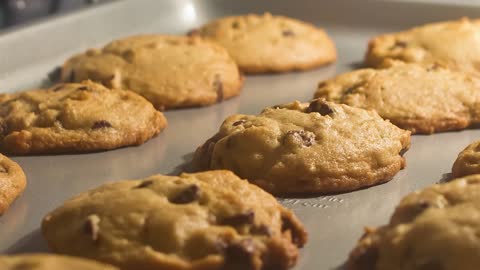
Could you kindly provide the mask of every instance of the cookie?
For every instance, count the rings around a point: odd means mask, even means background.
[[[459,154],[453,165],[452,170],[452,177],[460,177],[473,174],[480,174],[480,141],[476,141],[469,145],[463,150]]]
[[[227,169],[276,195],[290,195],[304,193],[328,193],[349,191],[388,181],[401,169],[405,167],[405,160],[402,156],[410,144],[410,132],[403,130],[384,120],[375,112],[333,103],[318,99],[308,103],[295,102],[266,109],[258,115],[243,115],[239,114],[228,117],[222,124],[218,133],[204,143],[195,153],[192,164],[195,170]]]
[[[2,215],[9,207],[13,202],[24,190],[26,186],[26,177],[22,169],[18,164],[7,157],[0,154],[0,215]]]
[[[52,250],[59,253],[90,258],[116,265],[125,270],[182,269],[226,269],[233,270],[288,269],[295,264],[298,254],[298,248],[306,243],[306,233],[302,225],[292,212],[284,208],[270,195],[259,188],[239,178],[229,171],[210,171],[196,174],[182,174],[178,176],[169,176],[157,175],[140,180],[121,181],[104,185],[74,197],[45,217],[42,224],[42,232]]]
[[[272,16],[269,12],[262,15],[252,14],[222,18],[209,23],[190,33],[192,35],[197,35],[216,42],[225,47],[235,60],[242,71],[250,73],[275,72],[282,72],[294,70],[306,70],[336,61],[336,49],[333,42],[324,30],[304,22],[283,16]]]
[[[101,263],[89,260],[78,258],[65,256],[45,254],[26,254],[24,255],[0,256],[0,269],[5,270],[76,270],[118,270],[118,268]]]
[[[0,152],[19,155],[76,152],[84,152],[106,150],[131,145],[139,145],[157,134],[165,127],[167,122],[162,113],[157,111],[146,99],[130,91],[107,89],[101,85],[88,81],[80,83],[70,83],[57,85],[48,89],[42,89],[10,94],[0,94]]]
[[[480,123],[480,79],[433,64],[406,63],[398,61],[389,61],[380,69],[362,69],[342,74],[332,79],[319,83],[315,98],[324,98],[328,100],[360,108],[376,110],[382,118],[388,119],[394,124],[404,129],[408,129],[414,133],[430,134],[436,132],[463,129]]]
[[[375,67],[380,65],[384,60],[389,58],[401,60],[407,62],[438,63],[463,72],[479,76],[480,48],[480,39],[478,39],[478,31],[480,31],[480,21],[463,18],[459,20],[433,23],[420,26],[411,29],[396,33],[385,34],[374,38],[369,43],[368,50],[366,54],[366,64]]]
[[[480,264],[480,242],[477,236],[480,234],[480,175],[473,175],[464,178],[460,178],[446,184],[434,185],[413,193],[404,198],[396,209],[388,225],[378,228],[369,228],[351,253],[347,265],[349,270],[417,270],[436,269],[449,270],[476,270]]]
[[[65,62],[61,72],[61,80],[65,82],[77,82],[88,79],[102,83],[108,87],[132,90],[145,97],[159,110],[186,107],[210,105],[235,96],[240,93],[244,77],[240,74],[237,66],[226,50],[212,42],[205,41],[197,37],[169,36],[165,35],[144,35],[130,37],[114,41],[100,49],[92,49],[83,54],[75,56]]]

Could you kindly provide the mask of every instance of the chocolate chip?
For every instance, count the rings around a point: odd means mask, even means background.
[[[49,82],[55,83],[59,81],[60,81],[61,77],[61,71],[62,71],[61,67],[56,67],[56,68],[52,70],[52,71],[48,73],[48,79],[51,81]]]
[[[221,80],[220,75],[217,74],[215,77],[213,84],[214,87],[216,91],[217,95],[217,102],[218,102],[222,101],[224,97],[223,88],[223,84]]]
[[[319,84],[318,82],[317,88],[321,88],[325,87],[327,83],[325,82],[320,82]]]
[[[399,155],[403,157],[403,156],[408,150],[408,148],[404,148],[400,150],[402,151],[399,152]]]
[[[284,30],[283,32],[282,30],[282,34],[284,37],[288,37],[295,36],[295,33],[291,30]]]
[[[249,224],[253,224],[254,223],[255,213],[251,210],[249,210],[249,211],[231,216],[229,217],[223,218],[220,223],[223,225],[237,226]]]
[[[99,121],[94,122],[93,126],[92,124],[92,129],[108,128],[113,126],[107,121],[105,120],[101,120]]]
[[[0,124],[0,135],[2,136],[6,136],[8,131],[8,125],[6,121],[1,121]]]
[[[145,180],[147,181],[142,181],[139,185],[135,186],[134,189],[145,188],[153,184],[153,181],[151,180]]]
[[[393,44],[394,45],[390,47],[391,50],[395,48],[406,48],[408,45],[408,43],[404,41],[398,40]]]
[[[246,120],[242,119],[240,120],[239,120],[233,123],[232,126],[237,126],[242,124],[246,122]]]
[[[85,86],[80,86],[82,87],[79,87],[75,90],[81,91],[85,91],[89,89]]]
[[[76,78],[74,70],[72,70],[69,77],[68,82],[75,82],[75,76]]]
[[[119,86],[117,85],[116,84],[116,75],[118,74],[119,76],[119,73],[117,73],[115,74],[114,74],[107,76],[101,80],[101,84],[102,84],[108,88],[115,88]]]
[[[223,269],[234,269],[251,270],[255,269],[254,259],[255,245],[252,239],[243,239],[243,240],[232,243],[226,246],[224,250],[225,260],[225,264]]]
[[[237,21],[235,21],[231,23],[233,24],[231,26],[233,27],[231,28],[238,29],[240,25],[239,24]]]
[[[63,89],[64,85],[62,84],[60,84],[56,86],[51,90],[55,92],[56,92]]]
[[[360,251],[358,255],[352,260],[352,265],[353,265],[355,269],[375,269],[375,266],[377,262],[379,255],[379,253],[378,248],[374,247],[375,246],[371,246],[367,248]]]
[[[197,35],[201,32],[197,29],[193,29],[187,32],[187,36],[192,36]]]
[[[281,228],[282,232],[290,231],[291,237],[292,237],[292,241],[295,245],[300,246],[303,244],[303,238],[299,231],[297,230],[295,225],[293,223],[289,217],[282,217],[282,226]]]
[[[302,130],[291,130],[287,132],[285,136],[284,143],[287,143],[287,140],[291,140],[294,144],[300,144],[307,147],[312,146],[316,142],[315,138],[316,138],[315,134],[311,132]]]
[[[316,100],[312,101],[307,109],[307,113],[315,112],[319,113],[323,116],[329,115],[333,113],[334,113],[333,109],[328,106],[324,101],[320,100]]]
[[[439,64],[435,63],[434,64],[427,68],[427,72],[438,70],[441,66]]]
[[[196,184],[195,186],[194,184],[189,186],[174,196],[174,197],[170,199],[170,202],[177,204],[185,204],[190,203],[197,200],[199,197],[200,193],[200,189]]]
[[[262,225],[257,225],[252,227],[250,232],[253,234],[258,235],[272,236],[272,233],[271,228],[264,224],[260,224]]]
[[[90,236],[92,240],[96,242],[98,240],[99,232],[99,226],[100,220],[99,216],[98,216],[94,214],[88,216],[83,228],[85,233],[89,235]]]
[[[420,201],[419,202],[417,205],[419,209],[423,211],[424,210],[431,207],[432,205],[427,201],[422,201],[424,200]]]

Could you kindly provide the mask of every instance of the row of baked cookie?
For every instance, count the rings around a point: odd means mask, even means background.
[[[477,62],[480,60],[480,45],[477,36],[480,26],[477,20],[462,19],[457,21],[440,22],[417,27],[403,32],[381,35],[370,42],[365,61],[366,65],[379,69],[362,69],[340,75],[332,79],[319,83],[315,97],[366,109],[376,110],[383,118],[391,120],[395,125],[416,133],[430,133],[462,129],[480,124],[480,82]]]
[[[317,193],[348,191],[390,180],[405,164],[402,155],[409,146],[409,133],[381,120],[376,113],[363,111],[372,110],[399,127],[415,133],[429,133],[467,128],[480,122],[480,79],[460,68],[462,61],[456,59],[457,66],[452,68],[444,58],[455,54],[442,55],[427,51],[431,47],[440,46],[439,40],[427,40],[429,46],[415,39],[418,33],[429,32],[435,28],[439,36],[455,33],[462,38],[468,32],[464,39],[474,39],[475,22],[465,19],[458,21],[432,24],[410,30],[404,33],[386,35],[408,39],[410,46],[417,46],[417,51],[421,49],[431,58],[415,59],[418,63],[408,63],[392,60],[389,54],[385,55],[382,68],[357,70],[320,83],[315,96],[349,106],[335,104],[316,99],[308,104],[294,103],[265,109],[260,115],[235,115],[226,119],[217,133],[195,152],[194,163],[198,169],[228,169],[274,194]],[[376,45],[371,45],[367,59],[377,50]],[[375,38],[371,44],[377,44],[383,37]],[[391,50],[400,50],[397,46]],[[403,49],[411,48],[405,45]]]
[[[227,171],[211,171],[202,173],[173,176],[156,175],[140,180],[120,181],[104,185],[76,196],[46,216],[42,223],[42,232],[52,250],[60,254],[83,257],[84,259],[46,255],[0,256],[0,264],[5,270],[16,269],[27,262],[41,270],[56,267],[71,267],[68,269],[112,269],[116,268],[86,260],[91,259],[115,265],[124,270],[171,269],[230,269],[235,270],[288,269],[294,265],[298,257],[297,249],[306,243],[306,233],[302,225],[291,211],[284,208],[270,195]],[[478,231],[478,214],[480,186],[480,174],[454,180],[450,183],[437,185],[413,193],[404,198],[396,210],[389,224],[377,229],[369,228],[349,257],[347,269],[358,270],[433,269],[447,265],[447,269],[476,269],[478,262],[477,246],[471,241],[472,234]],[[463,174],[480,172],[479,141],[462,151],[452,169],[455,175],[459,168],[467,166],[471,169]]]
[[[343,112],[346,108],[316,100],[308,105],[290,105],[265,110],[259,117],[237,115],[225,120],[219,133],[198,150],[194,161],[199,169],[229,169],[275,194],[288,194],[304,192],[323,192],[346,191],[388,180],[405,164],[401,155],[409,143],[408,134],[382,127],[389,125],[376,118],[373,114],[347,109],[348,113]],[[166,125],[163,116],[138,96],[126,91],[112,91],[90,82],[80,84],[65,84],[46,91],[34,91],[17,94],[2,95],[2,107],[6,112],[2,124],[4,137],[1,146],[2,150],[18,154],[101,150],[132,144],[139,144],[159,132]],[[470,102],[476,91],[475,86],[476,78],[439,67],[437,63],[428,65],[402,64],[398,63],[382,70],[363,70],[341,76],[330,82],[322,83],[317,94],[348,103],[361,102],[355,106],[377,109],[382,115],[398,125],[416,131],[430,131],[464,127],[473,122],[476,102]],[[152,41],[152,37],[140,39],[117,41],[106,47],[139,46]],[[408,97],[403,89],[394,88],[406,84],[410,93],[417,98],[404,102]],[[418,112],[426,121],[404,117],[413,111]],[[341,144],[371,147],[371,151],[360,151],[358,147],[341,148]],[[440,115],[438,122],[432,119],[441,113],[464,116],[460,119]],[[430,106],[415,106],[416,102],[429,102]],[[371,126],[376,126],[377,137],[371,135]],[[452,24],[470,25],[468,20],[463,20]],[[260,119],[259,123],[252,124],[247,118]],[[459,105],[461,109],[451,109],[448,104]],[[385,104],[400,105],[392,108],[385,108]],[[305,118],[303,122],[297,121],[296,117]],[[364,138],[357,134],[370,134]],[[361,126],[367,119],[370,124]],[[342,140],[336,138],[339,134],[343,136]],[[444,101],[446,93],[451,93]],[[132,115],[136,118],[123,118]],[[364,165],[358,167],[355,162]]]
[[[478,78],[478,68],[479,44],[477,38],[479,26],[477,20],[461,19],[463,20],[430,24],[398,33],[383,35],[371,40],[366,57],[366,63],[380,69],[363,69],[340,75],[333,79],[320,83],[315,96],[358,107],[375,110],[383,117],[390,120],[398,126],[410,130],[414,133],[432,133],[441,131],[458,130],[473,126],[480,122],[479,104],[480,82]],[[479,264],[478,243],[476,236],[480,229],[479,214],[480,174],[479,142],[475,142],[460,153],[452,168],[453,177],[471,175],[445,184],[434,185],[408,195],[402,200],[392,216],[389,224],[378,228],[367,228],[364,235],[351,253],[347,265],[348,270],[445,269],[477,269]]]
[[[210,171],[201,173],[172,176],[156,175],[139,180],[119,181],[103,185],[74,197],[46,216],[42,223],[42,233],[52,251],[62,254],[87,258],[114,265],[123,270],[181,269],[206,269],[257,270],[268,269],[285,270],[291,268],[297,262],[298,250],[307,242],[307,234],[303,226],[293,213],[279,204],[275,198],[258,187],[245,181],[228,171]],[[72,270],[91,265],[93,270],[104,266],[77,259],[59,258],[51,256],[15,257],[0,257],[0,266],[5,266],[4,270],[15,269],[21,264],[30,260],[39,267],[33,269],[53,269],[48,267],[71,264]]]
[[[131,37],[113,41],[100,50],[93,49],[68,59],[61,69],[60,81],[81,83],[58,85],[46,90],[36,90],[0,96],[2,115],[1,123],[2,131],[1,152],[15,154],[37,154],[105,150],[128,145],[138,145],[160,132],[167,124],[162,114],[153,110],[147,102],[134,94],[123,90],[130,90],[139,94],[149,101],[158,109],[208,105],[239,94],[243,80],[235,61],[244,72],[283,71],[311,67],[334,61],[336,56],[334,45],[323,30],[302,22],[284,17],[263,14],[223,18],[206,25],[189,37],[183,36],[148,35]],[[102,84],[108,88],[121,90],[116,92],[84,80],[91,80]],[[283,57],[291,57],[287,59],[270,56],[277,52]],[[288,49],[288,54],[279,53]]]
[[[113,41],[101,49],[91,49],[67,60],[61,68],[60,80],[64,82],[80,82],[87,79],[99,82],[110,88],[129,89],[145,97],[159,110],[206,105],[212,104],[239,94],[243,83],[242,73],[277,72],[308,69],[336,61],[336,50],[333,42],[323,30],[304,22],[281,16],[274,16],[268,13],[262,15],[246,15],[222,18],[209,23],[200,28],[190,32],[188,36],[156,35],[135,36]]]
[[[366,228],[364,234],[350,254],[347,264],[347,269],[355,270],[446,269],[475,270],[480,264],[480,257],[478,251],[480,247],[477,236],[480,232],[480,146],[480,140],[471,144],[460,153],[452,168],[452,177],[461,177],[442,184],[437,184],[412,193],[403,198],[395,210],[388,224],[377,228]]]

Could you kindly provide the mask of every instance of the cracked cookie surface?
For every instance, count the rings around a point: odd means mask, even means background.
[[[306,233],[302,225],[292,212],[284,208],[268,193],[227,171],[211,171],[201,173],[176,176],[155,175],[141,180],[120,181],[104,185],[79,195],[69,200],[45,217],[42,224],[42,231],[51,249],[56,252],[95,259],[116,265],[123,269],[134,270],[198,269],[247,270],[288,269],[296,263],[299,248],[306,243]]]
[[[280,72],[294,70],[305,70],[336,61],[336,50],[333,42],[324,30],[307,23],[283,16],[273,16],[268,13],[261,15],[252,14],[222,18],[209,23],[196,30],[192,31],[190,35],[198,35],[217,42],[227,49],[242,70],[249,73],[272,72]]]
[[[444,184],[430,186],[420,191],[414,192],[404,198],[397,207],[388,225],[378,228],[368,228],[350,255],[347,270],[422,270],[431,269],[454,270],[476,270],[480,264],[480,242],[478,238],[480,231],[480,175],[472,175]]]
[[[60,84],[47,89],[32,90],[23,92],[0,95],[0,117],[1,129],[0,152],[19,155],[79,152],[106,150],[131,145],[139,145],[157,134],[165,127],[167,122],[162,113],[158,111],[144,98],[130,91],[108,89],[99,84],[88,81],[80,83],[74,83]]]
[[[258,115],[234,115],[227,118],[221,126],[219,132],[198,148],[194,156],[193,163],[194,170],[227,169],[276,195],[289,195],[299,193],[326,193],[348,191],[390,180],[406,164],[402,154],[410,145],[410,132],[403,130],[384,120],[375,112],[333,103],[318,99],[308,103],[295,102],[266,109]]]
[[[14,201],[24,190],[26,186],[26,177],[22,169],[18,164],[7,157],[0,154],[0,216],[4,213]]]
[[[319,83],[315,98],[324,98],[328,100],[360,108],[376,110],[383,118],[388,119],[394,124],[413,133],[422,133],[427,134],[444,131],[463,129],[480,123],[480,80],[474,77],[442,67],[437,64],[428,64],[406,63],[398,61],[387,61],[381,69],[362,69],[349,72]]]
[[[463,150],[459,154],[452,167],[452,177],[459,177],[474,174],[480,174],[480,141],[476,141],[469,145]]]
[[[75,56],[66,61],[62,68],[61,75],[61,80],[65,82],[76,82],[88,79],[102,83],[108,87],[132,90],[143,96],[152,103],[158,110],[186,107],[209,105],[237,95],[240,93],[243,82],[243,77],[239,72],[237,66],[226,50],[216,44],[197,37],[193,37],[158,35],[145,35],[129,37],[111,42],[101,49],[92,49],[83,54]]]
[[[390,58],[408,62],[438,63],[453,69],[474,75],[479,77],[480,49],[480,40],[477,35],[480,30],[480,21],[463,18],[459,20],[433,23],[420,26],[400,32],[381,35],[371,40],[366,55],[366,64],[375,67],[380,66],[384,60]]]
[[[0,256],[0,269],[5,270],[118,270],[118,268],[94,261],[73,257],[56,255],[46,254],[26,254],[22,255]]]

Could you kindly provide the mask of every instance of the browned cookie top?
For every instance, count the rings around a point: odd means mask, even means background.
[[[350,255],[347,269],[352,270],[452,270],[477,270],[480,264],[480,241],[478,237],[480,233],[480,175],[472,175],[464,178],[460,178],[446,184],[434,185],[406,196],[397,207],[388,225],[375,229],[367,229],[365,234],[359,241],[357,245]]]
[[[433,23],[420,26],[400,32],[381,35],[371,40],[369,46],[366,56],[366,63],[371,66],[380,66],[384,60],[389,58],[401,60],[407,62],[438,63],[463,72],[479,76],[480,50],[480,40],[477,35],[480,30],[480,25],[479,20],[471,20],[467,18],[463,18],[459,20]]]
[[[0,154],[0,216],[4,213],[18,196],[22,193],[26,186],[26,177],[22,169],[18,164],[7,157]]]
[[[306,243],[306,233],[302,225],[293,213],[283,207],[270,195],[259,188],[239,178],[229,171],[210,171],[196,174],[183,174],[179,176],[169,176],[157,175],[140,180],[121,181],[104,185],[74,197],[46,216],[42,225],[43,234],[52,250],[60,253],[91,258],[116,265],[125,270],[179,269],[216,269],[241,270],[288,269],[296,263],[299,248]]]
[[[81,152],[111,149],[123,146],[141,144],[160,132],[166,125],[166,120],[161,112],[159,112],[144,98],[130,91],[108,89],[101,85],[88,81],[80,83],[73,83],[61,84],[48,89],[32,90],[18,93],[0,94],[0,151],[19,155],[72,152]]]
[[[87,79],[96,81],[113,88],[127,89],[137,92],[153,103],[156,108],[161,110],[174,108],[209,105],[239,94],[243,83],[243,77],[239,72],[237,66],[225,49],[213,43],[197,37],[171,36],[165,35],[143,35],[130,37],[111,42],[101,49],[92,49],[83,54],[75,56],[66,61],[62,68],[61,79],[66,82],[77,82]]]
[[[463,150],[459,154],[452,167],[452,173],[453,177],[460,177],[473,174],[480,174],[480,141],[475,141],[469,145]]]
[[[443,67],[437,64],[406,63],[398,61],[388,61],[381,69],[361,69],[345,73],[331,79],[319,83],[315,98],[325,98],[332,101],[366,109],[376,110],[382,118],[389,119],[394,124],[402,128],[410,130],[414,133],[429,133],[462,129],[480,123],[480,80],[475,77]]]
[[[227,49],[242,70],[249,73],[270,72],[280,72],[299,69],[303,70],[326,64],[336,60],[336,50],[333,42],[324,30],[304,22],[283,16],[274,16],[269,13],[261,15],[251,14],[238,16],[224,17],[209,23],[190,33],[215,41]]]
[[[326,193],[352,190],[390,180],[406,164],[402,154],[410,145],[410,132],[403,130],[384,120],[375,112],[333,103],[318,99],[308,103],[296,102],[264,109],[259,115],[232,115],[225,120],[216,134],[197,149],[193,162],[197,170],[220,169],[228,169],[269,191],[275,194],[289,195],[299,193]]]

